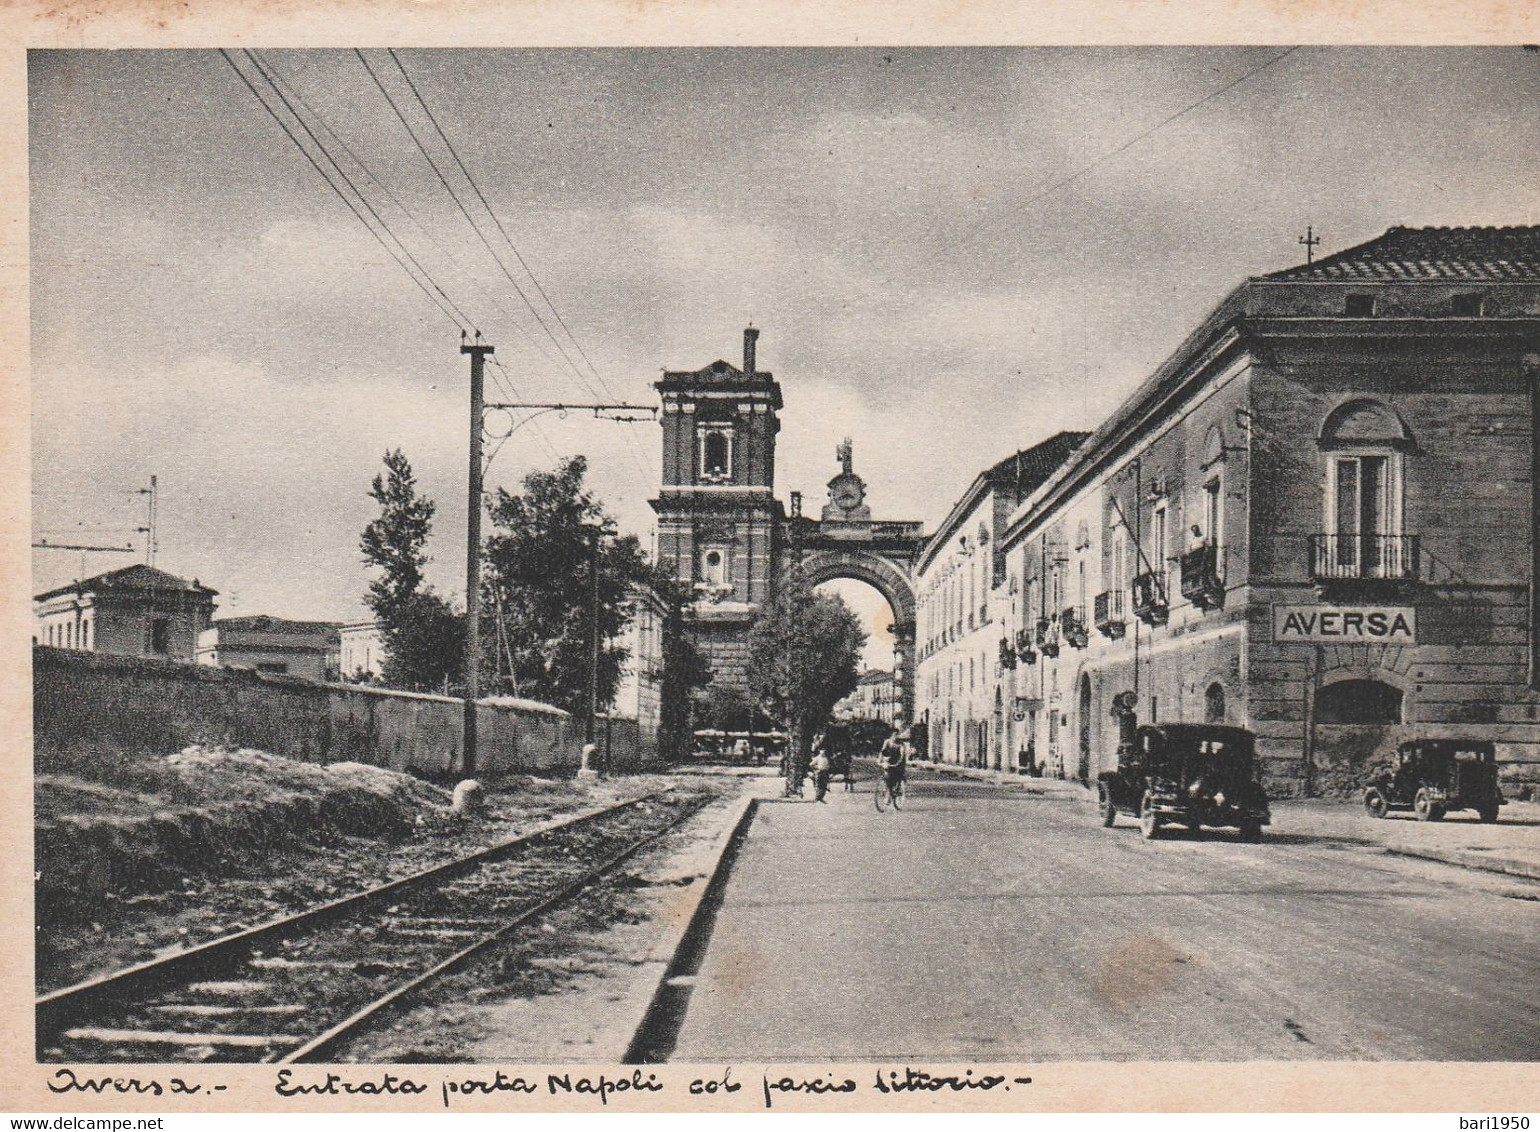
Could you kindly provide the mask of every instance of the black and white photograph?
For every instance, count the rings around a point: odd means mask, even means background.
[[[306,1082],[431,1082],[431,1105],[509,1108],[607,1081],[612,1104],[852,1109],[914,1095],[1002,1109],[1148,1104],[1096,1090],[1137,1062],[1213,1066],[1371,1063],[1402,1080],[1540,1058],[1540,49],[1521,46],[881,46],[562,46],[266,45],[248,35],[197,48],[33,47],[25,60],[30,405],[29,546],[31,770],[12,779],[31,806],[31,1048],[10,1053],[62,1092],[135,1065],[206,1085],[263,1066],[257,1109]],[[1289,1107],[1287,1097],[1227,1087],[1188,1106]],[[1058,1063],[1090,1065],[1075,1094],[1048,1092]]]

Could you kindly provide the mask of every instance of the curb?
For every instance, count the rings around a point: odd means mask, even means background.
[[[1489,857],[1482,851],[1387,844],[1384,851],[1394,855],[1430,860],[1461,867],[1540,881],[1540,863],[1532,863],[1506,858]]]
[[[917,763],[912,765],[927,768],[940,775],[968,779],[992,784],[1002,788],[1020,790],[1035,796],[1048,797],[1061,797],[1072,800],[1082,800],[1090,796],[1091,790],[1077,782],[1069,780],[1018,775],[1003,771],[984,770],[945,763]],[[1049,786],[1050,782],[1057,785]]]
[[[642,1064],[651,1037],[662,1023],[669,995],[671,973],[679,967],[715,915],[706,899],[725,885],[733,849],[764,799],[751,795],[740,800],[710,849],[701,856],[700,868],[668,913],[665,929],[639,966],[635,984],[615,1013],[620,1017],[637,1019],[624,1033],[624,1044],[604,1051],[601,1060],[616,1064]]]

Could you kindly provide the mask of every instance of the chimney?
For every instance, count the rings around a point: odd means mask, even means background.
[[[754,376],[756,372],[755,358],[756,342],[759,332],[757,328],[750,327],[745,329],[744,334],[743,361],[743,370],[746,376]]]

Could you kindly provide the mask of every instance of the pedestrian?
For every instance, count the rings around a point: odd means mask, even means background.
[[[809,770],[812,775],[816,802],[824,803],[829,782],[831,770],[831,761],[826,751],[821,747],[817,747],[809,764]]]

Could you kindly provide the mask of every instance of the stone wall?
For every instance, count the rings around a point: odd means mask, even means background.
[[[33,650],[34,772],[69,774],[100,760],[120,761],[172,752],[193,744],[248,747],[300,760],[324,763],[351,761],[438,776],[462,774],[462,701],[451,698],[160,661],[38,647]],[[482,701],[478,709],[478,774],[575,771],[581,761],[582,722],[553,706],[499,697]],[[657,742],[643,742],[633,721],[618,720],[612,725],[609,770],[636,771],[658,760]]]

